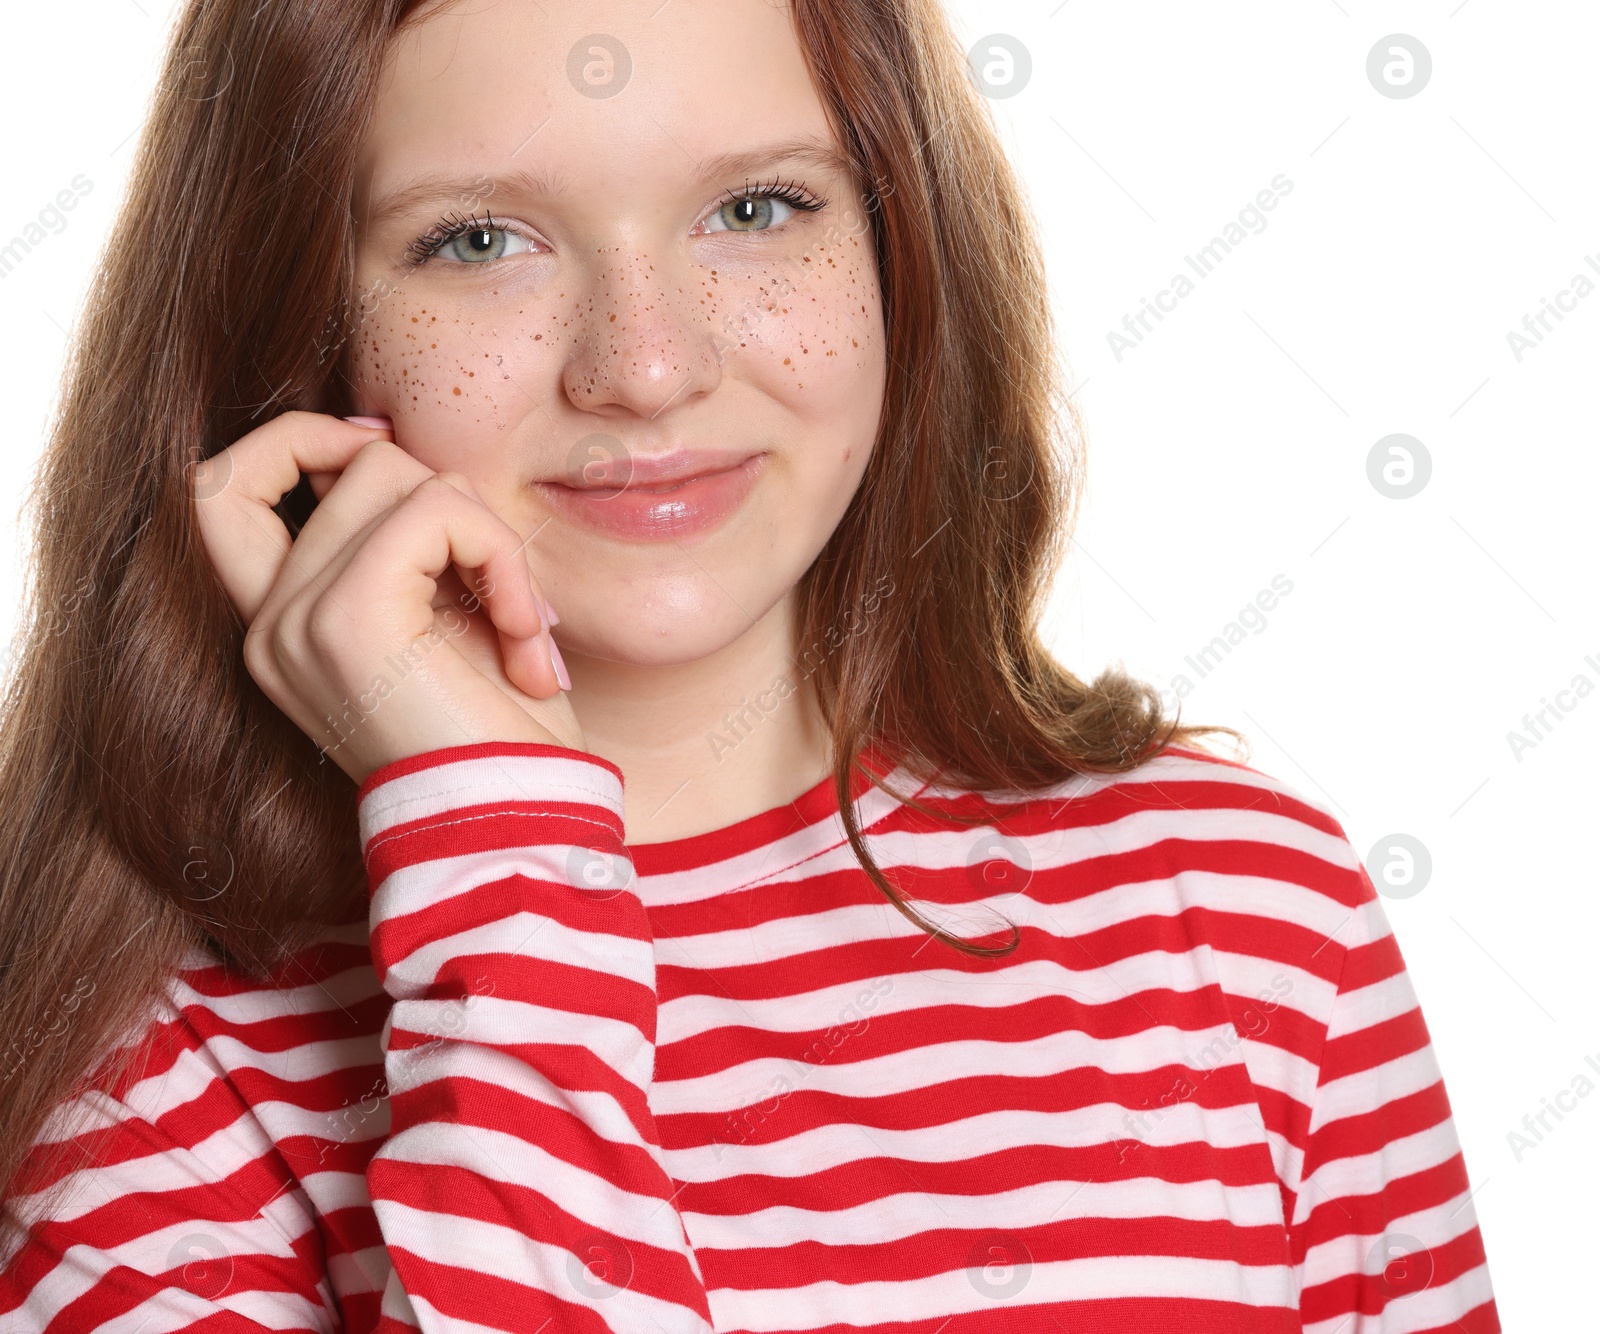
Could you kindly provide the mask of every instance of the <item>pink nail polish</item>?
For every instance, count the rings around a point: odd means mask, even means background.
[[[546,619],[550,625],[560,625],[560,619],[553,606],[546,597],[543,602]]]
[[[570,691],[572,687],[572,683],[558,647],[552,637],[549,644],[551,661],[557,677],[558,683],[562,689]]]
[[[391,418],[380,416],[347,416],[343,419],[359,426],[380,430],[392,430],[392,422]]]

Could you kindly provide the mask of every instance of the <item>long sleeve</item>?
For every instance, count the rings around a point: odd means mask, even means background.
[[[1370,880],[1356,862],[1353,914],[1339,935],[1342,957],[1318,1064],[1317,1083],[1300,1141],[1299,1168],[1289,1186],[1291,1254],[1299,1277],[1302,1328],[1322,1334],[1415,1334],[1421,1330],[1484,1334],[1500,1329],[1465,1165],[1439,1066],[1401,954]]]
[[[103,1328],[157,1334],[179,1331],[332,1333],[341,1327],[338,1308],[325,1276],[325,1244],[308,1201],[234,1086],[200,1043],[185,1017],[168,1006],[154,1019],[142,1061],[116,1093],[95,1089],[58,1108],[32,1152],[49,1165],[45,1181],[32,1194],[7,1196],[3,1209],[8,1231],[0,1273],[0,1329],[9,1334],[66,1334]]]
[[[621,772],[606,760],[564,748],[524,743],[489,743],[441,750],[386,766],[369,777],[358,794],[360,829],[371,894],[369,923],[374,966],[393,1004],[383,1042],[391,1117],[389,1137],[367,1168],[367,1187],[393,1268],[383,1300],[381,1329],[701,1332],[711,1328],[703,1281],[676,1207],[648,1099],[655,1057],[656,999],[653,941],[624,844]]]

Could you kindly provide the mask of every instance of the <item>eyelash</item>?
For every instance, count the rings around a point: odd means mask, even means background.
[[[413,266],[419,266],[427,262],[441,249],[459,236],[478,230],[495,230],[491,214],[486,213],[481,221],[475,214],[464,218],[457,214],[448,214],[426,233],[415,239],[407,249],[406,258]]]
[[[464,218],[457,214],[448,214],[421,236],[415,239],[407,249],[406,258],[414,267],[424,264],[440,250],[458,237],[477,230],[498,230],[488,212],[481,221],[475,214]],[[802,212],[817,212],[826,206],[825,201],[819,199],[793,180],[781,181],[776,176],[771,183],[752,185],[747,181],[743,190],[726,192],[712,214],[730,204],[765,198],[777,199]]]
[[[761,198],[776,198],[804,212],[815,212],[825,206],[823,201],[814,196],[802,186],[792,180],[781,182],[775,176],[769,184],[752,186],[747,179],[744,190],[726,192],[719,202],[718,209],[732,203]]]

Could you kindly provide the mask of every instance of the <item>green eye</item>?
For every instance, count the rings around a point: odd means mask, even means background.
[[[756,197],[737,200],[723,205],[718,214],[726,224],[726,230],[763,230],[773,225],[775,204],[782,203],[769,197]]]
[[[469,263],[495,259],[506,252],[508,244],[508,233],[502,228],[475,228],[456,237],[446,247],[455,259]]]
[[[819,212],[826,205],[794,182],[775,183],[756,187],[748,184],[736,195],[725,200],[717,211],[706,220],[705,229],[714,232],[759,232],[773,229],[788,221],[797,213]]]
[[[419,266],[437,258],[448,264],[482,264],[531,249],[531,244],[521,233],[493,223],[492,216],[482,219],[453,216],[443,220],[428,233],[414,241],[406,254],[411,263]]]

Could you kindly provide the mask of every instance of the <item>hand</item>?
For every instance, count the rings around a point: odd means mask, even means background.
[[[194,481],[198,522],[207,555],[247,628],[243,657],[259,688],[358,783],[387,762],[441,748],[484,741],[528,741],[584,749],[581,730],[554,668],[544,600],[528,564],[521,535],[488,509],[463,475],[433,472],[393,444],[393,433],[319,414],[294,410],[252,431],[197,469]],[[320,502],[294,540],[273,508],[305,472]]]

